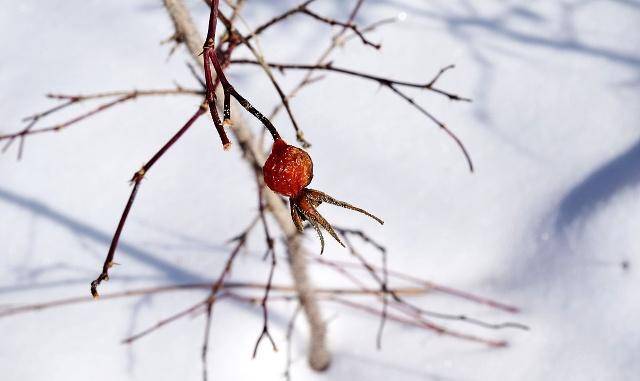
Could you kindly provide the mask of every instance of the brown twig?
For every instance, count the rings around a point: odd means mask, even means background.
[[[441,335],[449,336],[468,341],[477,342],[493,347],[503,347],[507,345],[507,342],[503,340],[493,340],[480,337],[451,330],[425,320],[414,317],[414,319],[409,319],[396,314],[388,313],[387,319],[431,330]],[[332,301],[379,316],[380,316],[382,312],[365,304],[355,302],[341,298],[331,296],[325,299]]]
[[[206,301],[202,301],[188,308],[178,312],[172,315],[157,322],[157,323],[122,340],[122,344],[131,344],[138,340],[159,329],[184,317],[191,315],[195,313],[200,309],[204,309],[206,305]],[[221,298],[222,296],[217,297]]]
[[[354,35],[343,37],[343,35],[350,29],[344,28],[333,36],[331,45],[326,48],[316,61],[315,65],[321,65],[326,63],[326,60],[330,55],[333,50],[342,45],[353,37]],[[314,70],[312,68],[306,72],[304,76],[285,97],[289,100],[296,96],[302,89],[324,78],[325,76],[313,77]],[[362,29],[363,34],[374,30],[379,26],[397,21],[397,18],[386,18],[373,23],[370,25]],[[270,119],[273,119],[281,109],[282,104],[275,106],[269,116]],[[350,19],[354,18],[359,8],[363,1],[359,0],[351,14]]]
[[[323,64],[330,55],[332,51],[342,44],[341,38],[348,32],[349,28],[343,27],[342,29],[332,36],[331,43],[320,55],[316,61],[316,65]],[[306,86],[316,81],[312,77],[314,70],[308,70],[305,75],[297,85],[287,94],[286,98],[291,99]],[[350,13],[348,20],[348,23],[352,23],[355,19],[364,1],[365,0],[357,0],[353,8]],[[270,114],[270,118],[274,118],[281,108],[281,105],[277,105]],[[362,32],[368,32],[375,29],[376,26],[368,26]]]
[[[346,27],[344,27],[332,37],[330,46],[327,47],[319,57],[316,62],[317,65],[324,63],[334,49],[340,45],[342,36],[350,29]],[[287,101],[291,99],[305,87],[321,79],[323,77],[315,78],[312,77],[314,70],[308,70],[300,82],[283,98]],[[357,0],[350,14],[347,22],[352,23],[355,19],[364,1],[365,0]],[[274,118],[284,105],[284,101],[279,105],[275,106],[269,117],[270,119]],[[368,32],[375,29],[376,26],[369,26],[362,31],[364,32]],[[260,134],[260,147],[262,147],[262,139],[265,134]],[[265,68],[269,67],[262,61],[261,66]]]
[[[40,118],[36,117],[22,130],[12,134],[4,135],[0,135],[0,140],[8,140],[8,143],[3,147],[3,152],[5,152],[16,138],[20,138],[21,142],[18,157],[20,158],[22,154],[23,144],[25,136],[51,132],[59,132],[59,131],[98,113],[119,104],[127,101],[133,99],[136,95],[130,94],[101,105],[87,112],[73,118],[67,121],[53,126],[36,129],[32,129]],[[49,115],[52,111],[57,111],[74,103],[70,101],[58,107],[55,107],[44,114]]]
[[[382,346],[382,337],[387,317],[388,311],[389,297],[387,258],[387,254],[385,249],[380,250],[381,255],[382,269],[382,280],[380,284],[381,291],[382,297],[382,306],[380,322],[376,337],[376,345],[378,350],[380,350]]]
[[[48,98],[64,101],[65,102],[44,111],[23,118],[23,121],[28,123],[22,130],[10,134],[0,135],[0,141],[5,140],[7,141],[1,150],[4,154],[17,138],[21,143],[18,152],[18,160],[22,157],[24,142],[26,137],[32,135],[50,132],[58,132],[68,127],[115,106],[140,97],[178,95],[204,95],[203,91],[178,87],[174,89],[141,90],[123,91],[115,91],[83,95],[47,94]],[[82,103],[86,101],[105,98],[117,98],[117,99],[107,102],[87,112],[83,113],[68,120],[52,126],[34,129],[35,125],[43,119],[70,106]]]
[[[278,63],[268,62],[268,66],[281,71],[290,70],[311,70],[332,72],[376,82],[382,86],[393,86],[413,88],[431,91],[446,97],[450,100],[455,101],[471,102],[471,99],[460,96],[435,87],[437,80],[447,71],[455,67],[452,65],[442,68],[434,78],[428,82],[424,83],[404,81],[384,77],[339,67],[334,66],[331,62],[322,64],[298,64]],[[230,64],[238,64],[259,65],[260,63],[254,60],[248,59],[233,59]]]
[[[359,37],[363,44],[370,46],[376,49],[380,49],[381,45],[370,41],[366,38],[363,32],[351,21],[346,22],[342,22],[329,18],[320,15],[312,11],[305,7],[301,12],[302,13],[331,26],[340,26],[344,28],[352,30],[355,34]]]
[[[387,281],[388,271],[384,262],[382,268],[382,276],[381,278],[376,269],[359,253],[349,239],[348,235],[353,232],[352,230],[336,229],[341,234],[346,245],[352,255],[357,258],[363,268],[367,270],[375,281],[380,285],[381,291],[380,297],[383,304],[380,327],[384,327],[384,321],[386,314],[387,303],[384,298],[388,295],[392,297],[393,301],[392,307],[399,311],[417,318],[424,316],[447,320],[454,320],[459,321],[489,329],[495,329],[512,328],[528,330],[528,327],[520,323],[508,322],[493,324],[477,319],[468,317],[465,315],[457,315],[431,311],[416,306],[395,293],[391,289],[389,292]],[[386,250],[361,232],[356,233],[359,237],[365,237],[367,241],[379,249],[382,255],[386,255]],[[377,343],[380,343],[381,329],[378,330]],[[387,261],[383,257],[383,262]]]
[[[272,287],[273,277],[277,263],[276,254],[274,248],[274,240],[271,235],[270,232],[265,215],[265,208],[263,198],[263,194],[264,186],[261,182],[259,176],[256,177],[258,188],[259,210],[260,218],[263,226],[267,249],[265,256],[265,259],[269,257],[271,258],[271,263],[268,278],[263,297],[261,301],[261,306],[263,314],[263,326],[260,334],[255,344],[252,357],[256,357],[259,345],[263,338],[267,337],[272,346],[273,350],[277,352],[277,346],[268,328],[269,316],[267,302],[268,304],[269,296]]]
[[[158,294],[162,293],[195,290],[206,290],[211,288],[211,283],[193,283],[189,284],[176,284],[129,290],[125,291],[105,294],[101,295],[99,301],[130,297]],[[85,303],[94,301],[94,298],[82,296],[52,300],[47,302],[23,305],[9,305],[0,310],[0,318],[32,312],[37,312],[53,308]],[[327,288],[320,288],[315,291],[320,296],[327,295],[364,296],[379,295],[380,291],[377,289]],[[235,289],[264,290],[267,284],[246,282],[224,282],[222,288],[226,290]],[[403,288],[394,288],[393,291],[400,295],[413,296],[417,296],[425,294],[429,292],[429,288],[405,287]],[[296,288],[292,286],[272,284],[271,289],[272,292],[286,293],[289,295],[294,295]]]
[[[506,304],[481,296],[464,291],[445,286],[418,278],[414,276],[390,269],[387,273],[391,276],[426,288],[432,291],[439,292],[476,303],[512,313],[516,313],[520,312],[519,308]],[[314,257],[313,260],[318,263],[325,265],[330,264],[334,266],[346,268],[362,268],[361,264],[346,261],[336,260],[329,260],[319,257]],[[373,265],[374,271],[381,272],[380,268]]]
[[[287,18],[298,13],[303,11],[308,6],[317,0],[307,0],[299,5],[288,10],[281,14],[276,16],[264,23],[258,27],[252,32],[246,36],[245,40],[248,41],[261,34],[271,27],[281,22]],[[204,1],[210,1],[206,0]]]
[[[249,233],[253,227],[253,223],[247,230],[240,234],[240,236],[234,239],[237,243],[228,258],[225,265],[216,282],[211,287],[210,295],[204,302],[206,306],[206,320],[204,333],[204,337],[201,355],[203,370],[203,380],[207,381],[207,359],[213,308],[214,304],[218,297],[218,292],[222,289],[225,279],[230,272],[234,261],[237,255],[245,244]]]
[[[287,70],[312,70],[333,72],[376,82],[380,85],[387,88],[404,100],[443,130],[456,144],[460,149],[464,156],[469,168],[470,172],[474,172],[474,167],[473,162],[465,146],[459,138],[441,121],[401,90],[397,87],[403,87],[414,88],[431,91],[444,96],[453,101],[461,101],[470,102],[471,100],[435,87],[437,80],[448,70],[454,67],[453,65],[448,66],[440,70],[436,76],[430,81],[426,83],[418,83],[396,80],[333,66],[331,63],[311,65],[297,64],[267,63],[268,66],[282,71]],[[233,64],[243,64],[260,65],[260,62],[248,59],[235,59],[230,62]]]

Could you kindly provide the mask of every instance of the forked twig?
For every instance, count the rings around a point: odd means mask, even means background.
[[[2,149],[3,154],[11,146],[16,139],[19,139],[20,145],[18,152],[18,160],[22,157],[25,139],[29,136],[39,134],[51,132],[58,132],[68,127],[109,109],[115,106],[135,99],[139,97],[161,96],[174,95],[196,95],[200,96],[204,94],[202,90],[187,89],[179,87],[173,89],[118,91],[83,95],[47,94],[48,98],[65,102],[44,111],[28,116],[22,119],[28,124],[21,130],[11,134],[0,135],[0,141],[7,140]],[[117,98],[100,105],[93,109],[60,123],[51,126],[39,128],[35,128],[36,124],[43,119],[69,107],[87,101],[105,98]]]
[[[468,165],[470,171],[474,172],[474,166],[471,158],[466,148],[460,139],[441,121],[401,90],[397,87],[417,88],[415,89],[427,90],[446,97],[450,100],[455,101],[471,102],[469,98],[462,97],[456,94],[448,92],[439,88],[435,87],[436,82],[445,72],[455,67],[452,65],[442,68],[433,79],[426,83],[420,83],[397,80],[392,79],[347,69],[336,67],[331,63],[310,65],[304,64],[295,64],[267,63],[268,66],[282,71],[289,70],[306,70],[327,71],[376,82],[381,86],[386,87],[408,103],[429,119],[444,131],[458,146],[462,152]],[[260,62],[248,59],[235,59],[230,62],[233,64],[241,64],[260,65]]]
[[[265,336],[271,344],[274,351],[277,352],[278,348],[269,330],[268,324],[269,320],[268,302],[272,286],[274,273],[277,263],[277,259],[274,247],[274,240],[270,232],[265,214],[265,208],[263,198],[264,185],[261,182],[259,176],[256,176],[257,178],[259,206],[259,213],[262,224],[267,247],[267,249],[264,258],[270,258],[271,260],[268,278],[263,297],[260,303],[263,314],[263,326],[260,334],[255,344],[252,357],[255,358],[261,341]]]

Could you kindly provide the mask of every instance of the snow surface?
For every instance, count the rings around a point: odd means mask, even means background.
[[[521,315],[511,315],[448,297],[433,295],[419,300],[426,307],[498,321],[515,320],[531,325],[532,331],[490,331],[457,325],[461,329],[511,342],[509,348],[491,349],[388,323],[381,351],[375,349],[376,318],[327,304],[324,308],[334,360],[327,374],[310,372],[305,360],[306,328],[300,323],[294,341],[293,380],[637,380],[640,374],[640,274],[640,197],[640,1],[368,0],[359,21],[365,23],[406,12],[406,19],[371,35],[385,46],[380,53],[354,42],[335,56],[335,64],[413,81],[428,80],[440,67],[453,63],[458,66],[441,80],[444,88],[472,97],[473,104],[451,103],[432,93],[411,93],[461,136],[475,160],[477,172],[469,175],[459,151],[447,137],[398,98],[371,83],[333,75],[307,89],[292,102],[308,139],[314,143],[315,187],[368,208],[386,220],[383,229],[358,215],[327,207],[322,210],[331,221],[367,230],[388,247],[390,267],[521,306]],[[141,99],[102,114],[57,135],[44,135],[28,140],[23,161],[15,161],[15,147],[0,158],[0,305],[5,306],[88,294],[88,282],[96,275],[129,190],[127,179],[184,122],[198,101],[191,98]],[[158,44],[173,32],[160,1],[16,1],[2,0],[0,14],[2,57],[0,71],[2,132],[16,131],[23,116],[52,106],[42,95],[49,92],[84,93],[108,90],[193,85],[182,49],[167,62],[168,46]],[[210,280],[219,270],[226,256],[224,241],[241,230],[256,211],[255,186],[236,149],[223,153],[210,122],[203,118],[150,172],[141,189],[118,254],[119,265],[102,291],[110,292],[152,285]],[[203,316],[184,319],[128,347],[119,340],[201,299],[203,292],[186,292],[60,308],[0,320],[0,380],[199,380]],[[281,380],[284,367],[284,332],[292,306],[273,307],[271,323],[281,350],[275,354],[264,344],[256,360],[249,358],[261,326],[260,309],[233,303],[221,303],[215,307],[209,372],[218,380]],[[310,62],[327,43],[328,29],[299,16],[273,30],[260,41],[263,50],[272,61]],[[273,90],[256,69],[242,68],[229,72],[237,87],[265,111],[277,103]],[[232,278],[265,281],[268,267],[260,260],[261,238],[257,233],[249,252],[238,260]],[[246,20],[253,26],[295,3],[254,0],[247,6]],[[327,0],[315,8],[327,15],[344,16],[352,2]],[[208,17],[201,1],[189,0],[202,30]],[[347,252],[330,242],[325,257],[346,260]],[[337,284],[334,275],[313,270],[316,284]],[[288,120],[281,114],[275,121],[287,139],[294,140]],[[281,265],[276,281],[288,283],[288,270]],[[289,87],[298,76],[291,74],[282,82]],[[316,251],[318,243],[309,235],[308,247]]]

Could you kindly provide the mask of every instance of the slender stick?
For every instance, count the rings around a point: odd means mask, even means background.
[[[208,369],[207,359],[212,319],[213,307],[218,297],[218,293],[223,287],[224,282],[231,270],[234,261],[237,255],[246,243],[247,237],[254,225],[252,223],[248,229],[235,239],[237,243],[228,258],[225,265],[216,282],[212,284],[209,296],[203,303],[206,305],[206,319],[203,344],[201,353],[201,357],[203,369],[203,380],[207,381]]]
[[[265,64],[275,69],[283,71],[288,70],[312,70],[332,72],[373,81],[385,86],[393,85],[397,86],[428,90],[444,96],[453,101],[458,101],[471,102],[471,99],[454,94],[435,87],[437,80],[447,71],[455,67],[452,65],[442,68],[434,78],[428,82],[424,83],[412,82],[393,79],[384,77],[349,69],[334,66],[332,63],[316,64],[300,64],[278,63],[269,62]],[[248,59],[232,59],[231,64],[261,65],[259,61]]]
[[[519,308],[506,304],[481,296],[464,291],[445,286],[421,279],[408,274],[390,269],[388,272],[390,276],[410,282],[419,286],[426,287],[431,290],[453,296],[476,303],[484,305],[511,313],[516,313],[520,312]],[[312,260],[320,264],[346,268],[362,268],[361,264],[347,261],[335,260],[330,260],[323,258],[313,256]],[[373,270],[380,272],[381,268],[372,265]],[[335,230],[343,230],[340,227]]]
[[[388,288],[389,290],[388,283],[389,279],[388,275],[387,260],[387,255],[386,250],[381,250],[381,258],[383,274],[381,283],[382,303],[381,317],[379,327],[377,332],[376,341],[376,345],[378,350],[380,350],[382,346],[382,340],[383,332],[388,315],[389,295]]]
[[[277,259],[274,247],[274,240],[271,235],[270,232],[265,215],[265,209],[263,197],[264,184],[261,183],[259,175],[256,177],[258,188],[259,212],[260,217],[263,227],[267,247],[267,251],[264,258],[271,257],[271,264],[267,282],[261,304],[263,315],[263,326],[260,334],[255,344],[252,357],[255,358],[261,341],[265,337],[269,340],[274,351],[277,352],[278,348],[269,330],[268,325],[269,320],[268,305],[267,305],[272,287],[273,277],[277,263]]]
[[[135,289],[101,295],[99,301],[138,296],[150,295],[162,293],[193,290],[205,290],[211,288],[211,283],[203,283],[177,284],[163,286]],[[32,312],[37,312],[53,308],[90,302],[95,299],[83,296],[52,300],[46,302],[13,306],[8,306],[0,311],[0,318]],[[316,293],[321,296],[329,295],[362,296],[378,295],[380,291],[378,289],[364,288],[321,288],[316,290]],[[261,283],[241,282],[230,282],[223,282],[222,289],[226,290],[230,289],[265,290],[266,284]],[[425,294],[431,291],[427,288],[413,287],[406,287],[402,288],[394,288],[393,291],[398,295],[417,296]],[[290,294],[296,291],[295,287],[286,285],[271,284],[271,292],[287,293]]]
[[[346,22],[342,22],[329,18],[320,15],[306,8],[300,12],[317,20],[332,26],[341,26],[344,28],[352,30],[355,34],[359,37],[363,44],[370,46],[376,49],[380,49],[381,45],[370,41],[366,38],[364,34],[352,21]]]
[[[453,337],[464,340],[481,343],[493,347],[503,347],[507,345],[507,342],[503,340],[495,340],[482,338],[480,337],[451,330],[423,319],[408,319],[398,315],[392,314],[388,314],[389,319],[406,324],[428,329],[434,331],[439,334]],[[329,300],[379,316],[381,312],[374,308],[362,303],[359,303],[336,297],[330,297],[326,299]]]
[[[94,298],[99,298],[97,288],[100,283],[109,279],[109,269],[114,265],[113,261],[120,237],[126,221],[137,194],[138,188],[143,178],[155,163],[158,160],[165,154],[195,122],[199,117],[205,113],[207,109],[207,105],[203,103],[181,129],[158,151],[152,157],[141,169],[134,174],[131,180],[133,187],[131,193],[123,211],[115,232],[111,242],[110,247],[104,262],[101,274],[95,280],[91,282],[91,293]]]
[[[87,112],[73,118],[67,121],[53,126],[40,128],[41,129],[32,130],[31,125],[21,131],[11,134],[0,136],[0,140],[12,139],[19,137],[49,132],[57,132],[61,130],[109,108],[137,97],[135,94],[128,94],[115,100],[105,103]],[[47,111],[42,114],[46,115],[54,111],[57,111],[75,102],[68,102],[58,107],[56,107]],[[39,118],[35,116],[32,116],[32,121],[37,121]]]
[[[332,36],[331,43],[320,55],[316,62],[317,64],[321,64],[328,58],[332,51],[340,45],[342,37],[350,28],[344,27],[341,30]],[[309,70],[301,80],[284,98],[287,102],[306,86],[318,80],[318,78],[312,78],[314,70]],[[355,19],[364,1],[365,0],[357,0],[357,1],[349,15],[348,23],[352,23]],[[275,117],[282,107],[287,106],[283,100],[282,104],[276,106],[272,111],[269,117],[271,119],[275,118]],[[260,65],[264,68],[269,68],[262,61]],[[260,146],[262,146],[262,137],[265,135],[260,135]],[[371,28],[364,28],[366,30]]]
[[[287,18],[303,10],[312,3],[317,0],[306,0],[306,1],[297,6],[271,19],[255,29],[254,31],[245,38],[247,42],[258,35],[262,34],[266,30],[282,21]]]
[[[175,95],[204,95],[204,91],[178,87],[174,89],[143,90],[123,91],[115,91],[84,95],[50,94],[46,97],[57,100],[64,100],[65,102],[46,110],[23,118],[23,121],[28,123],[25,128],[15,133],[0,135],[0,141],[5,140],[7,141],[2,149],[2,153],[6,152],[16,139],[19,139],[18,159],[21,159],[23,152],[26,137],[32,135],[51,132],[58,132],[85,119],[111,108],[112,107],[140,97]],[[43,119],[57,112],[82,102],[97,99],[110,98],[117,97],[119,98],[101,105],[94,109],[84,113],[71,119],[53,126],[34,129],[35,125]]]
[[[528,327],[520,323],[508,322],[493,324],[477,319],[468,317],[465,315],[459,315],[430,311],[416,306],[388,289],[387,282],[388,271],[385,263],[386,250],[378,245],[379,249],[383,256],[382,279],[376,270],[355,248],[345,231],[339,231],[351,254],[359,260],[362,267],[368,271],[372,277],[381,286],[381,299],[383,304],[381,328],[383,325],[384,319],[386,315],[387,302],[385,299],[388,295],[392,297],[393,302],[392,307],[401,312],[416,318],[421,318],[424,316],[447,320],[455,320],[491,329],[515,328],[517,329],[528,330]],[[381,330],[379,330],[378,341],[380,338]]]

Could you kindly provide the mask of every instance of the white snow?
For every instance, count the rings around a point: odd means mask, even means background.
[[[358,21],[364,24],[392,16],[404,20],[374,32],[371,38],[384,44],[380,53],[353,41],[333,57],[335,65],[412,81],[429,80],[443,65],[457,64],[439,83],[442,88],[473,98],[473,104],[453,103],[432,93],[409,92],[462,138],[478,168],[470,175],[456,146],[438,128],[384,88],[362,80],[332,75],[308,88],[291,102],[312,148],[315,167],[314,187],[369,209],[385,219],[384,228],[343,210],[323,206],[322,213],[335,224],[362,228],[389,247],[389,267],[516,305],[524,311],[514,316],[449,297],[434,295],[418,300],[425,307],[497,321],[514,320],[530,325],[531,332],[484,330],[457,324],[451,326],[511,343],[506,349],[491,349],[388,323],[381,351],[374,349],[378,319],[329,304],[323,304],[334,361],[327,374],[312,373],[305,361],[306,328],[300,319],[294,342],[293,380],[635,380],[640,374],[640,305],[639,301],[640,227],[640,2],[635,0],[582,1],[410,0],[368,0]],[[194,97],[140,99],[108,111],[57,134],[38,135],[27,141],[23,160],[15,160],[15,146],[0,158],[0,307],[88,294],[88,283],[97,273],[130,189],[126,181],[188,118],[199,101]],[[167,62],[168,46],[158,44],[173,33],[161,1],[6,1],[1,1],[0,132],[17,131],[22,117],[54,105],[44,93],[86,93],[109,90],[155,88],[195,84],[184,64],[189,59],[182,48]],[[102,285],[103,293],[161,284],[210,280],[218,274],[226,256],[225,241],[245,227],[256,211],[255,183],[236,149],[224,153],[210,121],[203,117],[147,175],[123,237],[111,281]],[[183,319],[127,347],[120,340],[201,299],[203,292],[185,292],[72,306],[0,319],[0,379],[5,380],[199,380],[203,316]],[[281,351],[273,353],[265,341],[255,361],[250,355],[262,324],[260,309],[225,301],[215,306],[209,373],[214,380],[283,380],[286,325],[293,305],[273,305],[271,324]],[[268,59],[279,62],[310,62],[325,47],[331,30],[298,16],[272,30],[259,42]],[[228,72],[236,85],[257,107],[268,112],[278,102],[272,87],[255,68],[243,67]],[[258,232],[234,268],[233,279],[266,280],[268,265],[261,261],[262,239]],[[248,1],[246,21],[254,26],[297,2]],[[313,9],[342,19],[353,2],[322,1]],[[202,31],[208,15],[202,1],[189,0]],[[347,252],[331,241],[324,255],[332,259],[347,259]],[[295,136],[285,115],[274,121],[290,142]],[[317,285],[336,284],[335,274],[313,271]],[[279,284],[290,281],[283,262],[276,277]],[[61,120],[87,108],[79,107],[51,119]],[[291,86],[300,75],[290,73],[281,83]],[[320,244],[309,234],[308,247],[316,251]]]

